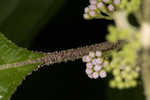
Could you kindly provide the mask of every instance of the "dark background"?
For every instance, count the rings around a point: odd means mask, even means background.
[[[129,89],[122,91],[115,89],[110,89],[108,85],[108,78],[104,79],[91,80],[85,73],[85,64],[81,60],[77,60],[77,61],[58,64],[51,65],[49,66],[45,66],[41,68],[37,71],[32,73],[33,74],[26,77],[26,78],[18,88],[14,95],[12,96],[11,100],[60,100],[58,99],[65,100],[132,100],[136,98],[136,100],[142,100],[141,92],[142,90],[141,86],[139,86],[135,89]],[[84,8],[88,5],[88,0],[66,0],[63,6],[59,10],[51,19],[47,18],[48,20],[44,23],[42,27],[40,27],[40,24],[37,24],[38,28],[35,35],[32,38],[30,43],[26,42],[28,39],[19,34],[18,35],[12,34],[6,34],[7,37],[18,45],[27,48],[31,50],[37,51],[50,52],[63,50],[88,45],[105,41],[105,37],[107,33],[107,25],[114,24],[113,21],[101,20],[103,19],[97,20],[93,20],[87,21],[83,19]],[[6,24],[0,28],[4,33],[9,33],[5,27]],[[21,38],[15,38],[20,37]]]

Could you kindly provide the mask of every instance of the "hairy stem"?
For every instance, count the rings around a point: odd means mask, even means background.
[[[32,64],[39,63],[44,65],[48,65],[58,63],[70,61],[75,61],[73,60],[79,59],[86,55],[89,55],[87,54],[91,51],[98,51],[96,50],[105,51],[112,50],[120,47],[124,42],[123,41],[119,41],[116,43],[105,42],[89,46],[82,47],[74,49],[64,50],[59,52],[47,53],[46,53],[44,57],[39,58],[31,60],[23,61],[24,62],[19,62],[11,64],[0,65],[0,70],[2,70],[10,68],[14,68],[23,66],[28,64]]]

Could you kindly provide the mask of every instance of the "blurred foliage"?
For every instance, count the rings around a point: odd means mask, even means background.
[[[49,21],[51,20],[63,5],[64,4],[64,0],[1,0],[0,3],[0,31],[4,33],[8,38],[19,45],[26,47],[29,47],[31,42],[37,34],[40,29]]]

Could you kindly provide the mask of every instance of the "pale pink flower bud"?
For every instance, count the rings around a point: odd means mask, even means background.
[[[106,72],[102,70],[103,71],[100,71],[99,75],[101,78],[105,78],[107,75],[107,73]]]
[[[102,56],[102,52],[100,51],[96,51],[96,56],[98,57]]]
[[[120,0],[115,0],[112,2],[116,5],[119,5],[120,4]]]
[[[114,7],[111,3],[109,6],[108,4],[108,10],[110,11],[114,11]]]
[[[97,0],[90,0],[90,4],[95,5],[97,2]]]
[[[90,62],[91,58],[88,56],[83,56],[82,60],[84,61],[82,62]]]
[[[91,10],[95,10],[96,8],[96,6],[94,5],[90,5],[89,8]]]
[[[101,2],[97,4],[97,8],[99,8],[99,9],[103,7],[105,5]]]
[[[88,74],[92,74],[93,72],[93,70],[88,68],[86,70],[87,75]]]
[[[92,68],[93,67],[92,63],[87,63],[86,66],[88,68]]]
[[[102,67],[99,65],[95,65],[94,69],[96,72],[100,71]]]
[[[107,61],[106,60],[103,64],[103,68],[104,67],[108,66],[109,62]]]
[[[95,11],[90,11],[89,14],[92,18],[93,17],[96,15]]]
[[[93,65],[97,65],[97,59],[93,59],[92,62]]]
[[[124,70],[125,68],[125,66],[123,64],[120,68],[120,70]]]
[[[92,74],[88,74],[89,79],[90,78],[93,78],[93,75]]]
[[[92,74],[94,79],[97,79],[99,76],[97,72],[95,72]]]
[[[108,3],[110,1],[108,0],[103,0],[103,2]]]
[[[98,58],[96,60],[96,64],[102,64],[102,59]]]

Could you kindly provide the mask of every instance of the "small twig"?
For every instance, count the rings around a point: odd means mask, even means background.
[[[86,55],[89,55],[87,54],[91,51],[98,51],[96,50],[105,51],[112,50],[120,47],[123,43],[123,41],[119,41],[116,43],[105,42],[89,46],[82,47],[74,49],[64,50],[59,52],[47,53],[46,53],[44,57],[39,58],[31,60],[28,60],[20,62],[9,64],[0,65],[0,70],[2,70],[10,68],[22,67],[22,66],[30,64],[34,64],[39,63],[43,65],[49,65],[57,63],[65,62],[69,61],[73,61],[77,59],[79,59]]]

